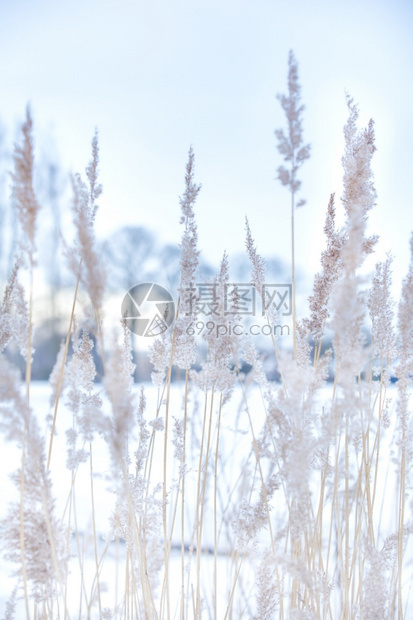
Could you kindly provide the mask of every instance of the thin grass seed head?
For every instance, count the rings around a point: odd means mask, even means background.
[[[385,261],[376,264],[375,273],[367,302],[367,305],[372,325],[371,331],[374,344],[375,354],[387,365],[396,358],[397,352],[395,344],[396,340],[394,332],[394,311],[395,303],[392,298],[391,293],[391,282],[392,284],[391,271],[392,258],[389,254]]]
[[[366,225],[368,214],[375,204],[376,196],[371,165],[373,155],[376,150],[375,143],[374,121],[370,120],[367,127],[360,131],[356,128],[359,115],[358,107],[351,97],[347,95],[347,104],[349,112],[348,119],[344,127],[345,149],[342,162],[344,172],[343,179],[344,190],[342,200],[346,214],[346,222],[345,226],[346,240],[343,250],[343,264],[349,273],[353,273],[361,264],[367,254],[371,253],[378,239],[377,236],[365,237]]]
[[[204,339],[207,344],[207,355],[200,371],[192,373],[198,386],[205,392],[212,388],[224,393],[226,400],[228,400],[236,379],[235,373],[232,367],[233,352],[239,345],[239,337],[230,334],[229,323],[225,302],[228,296],[229,270],[228,256],[225,251],[220,266],[219,274],[212,283],[216,296],[213,319],[216,329],[212,329],[210,333],[205,332]],[[218,333],[218,325],[226,329]]]
[[[406,359],[403,360],[410,365],[408,361],[412,359],[413,353],[413,234],[412,232],[410,243],[411,254],[410,259],[410,263],[407,275],[403,282],[400,302],[398,308],[398,330],[399,334],[401,355]]]
[[[99,158],[98,136],[96,132],[92,140],[92,158],[86,169],[86,175],[90,184],[86,184],[78,173],[72,177],[73,202],[72,204],[73,218],[76,234],[74,247],[66,250],[69,266],[77,279],[79,276],[82,283],[89,295],[92,306],[97,314],[101,311],[106,280],[106,272],[97,251],[94,228],[94,222],[98,206],[96,201],[102,192],[102,186],[97,182]]]
[[[186,302],[187,294],[194,288],[199,261],[199,251],[197,247],[198,236],[194,210],[194,206],[201,187],[194,182],[194,153],[191,146],[189,151],[185,177],[185,190],[183,195],[180,199],[181,213],[180,223],[184,225],[181,244],[181,257],[180,261],[181,273],[179,290],[180,300],[180,306],[175,324],[175,337],[173,357],[174,363],[180,368],[189,370],[196,359],[196,347],[195,336],[189,328],[196,318],[196,313],[192,303],[189,308]]]
[[[292,50],[290,50],[288,60],[288,95],[277,94],[277,98],[280,102],[285,114],[287,122],[287,133],[282,129],[275,130],[275,134],[278,141],[277,147],[281,155],[284,155],[284,161],[290,163],[290,170],[283,166],[278,167],[277,177],[283,185],[288,186],[293,195],[298,192],[301,186],[301,182],[297,177],[298,170],[310,156],[311,144],[304,145],[302,122],[302,116],[305,106],[301,104],[301,87],[298,77],[298,65]],[[305,200],[300,200],[296,206],[299,207],[305,205]]]
[[[266,263],[265,259],[258,254],[253,237],[252,236],[247,216],[245,219],[246,241],[246,248],[252,267],[251,282],[254,286],[260,296],[262,297],[263,286],[265,282],[265,277]]]
[[[323,335],[325,325],[330,316],[330,297],[333,286],[340,276],[342,272],[342,251],[344,243],[344,237],[342,233],[336,229],[335,220],[335,214],[334,195],[332,193],[328,206],[324,230],[327,240],[327,246],[321,255],[321,262],[322,270],[314,277],[313,294],[309,297],[310,318],[304,320],[304,324],[315,340],[321,339]]]
[[[413,458],[413,437],[411,401],[411,377],[413,374],[413,235],[412,235],[410,247],[411,247],[411,259],[409,269],[406,277],[403,282],[401,296],[398,308],[398,321],[397,321],[399,340],[399,359],[396,367],[397,385],[397,398],[396,407],[399,432],[398,444],[407,455],[408,469]]]
[[[117,332],[113,334],[112,343],[112,353],[108,360],[104,380],[105,389],[112,408],[112,419],[106,436],[113,462],[117,468],[122,469],[127,453],[128,436],[136,423],[136,407],[135,396],[133,391],[135,366],[132,361],[132,353],[129,330],[123,325],[123,337],[120,343]]]
[[[29,105],[26,111],[26,119],[21,128],[22,134],[22,140],[21,144],[15,144],[14,155],[14,171],[11,175],[12,181],[12,193],[13,203],[15,207],[20,225],[23,232],[22,246],[24,250],[28,254],[30,265],[34,265],[34,256],[36,249],[35,241],[36,227],[36,221],[40,207],[35,194],[33,185],[34,163],[34,149],[32,132],[33,126]]]
[[[145,417],[147,403],[144,388],[142,385],[140,390],[138,410],[137,413],[137,421],[139,429],[139,444],[135,454],[135,458],[136,476],[141,476],[143,471],[148,452],[148,443],[151,434],[148,429]]]
[[[26,575],[32,590],[31,594],[36,602],[51,602],[56,594],[58,582],[63,579],[66,573],[67,560],[65,548],[65,533],[56,516],[50,474],[46,466],[45,441],[40,432],[37,421],[21,391],[19,373],[14,371],[13,367],[0,356],[1,373],[3,380],[0,384],[1,403],[8,403],[8,407],[1,406],[2,425],[9,439],[18,441],[25,451],[24,468],[23,472],[19,469],[13,474],[12,479],[20,494],[22,472],[24,479],[23,512],[23,525]],[[18,571],[21,575],[21,503],[13,501],[9,505],[8,514],[1,520],[3,548],[6,558],[19,566]]]
[[[275,572],[276,562],[271,550],[265,549],[261,556],[261,559],[256,572],[256,609],[257,613],[252,620],[272,620],[279,606],[279,595]]]
[[[355,377],[362,373],[365,363],[364,344],[362,328],[366,309],[366,297],[361,287],[362,281],[359,272],[365,257],[373,248],[378,238],[365,236],[368,213],[375,204],[376,193],[374,188],[371,161],[375,150],[373,121],[369,122],[367,129],[357,130],[358,109],[351,98],[347,96],[347,102],[349,113],[348,119],[344,127],[345,149],[342,161],[344,172],[343,182],[344,190],[342,201],[346,212],[343,249],[341,253],[343,268],[342,276],[333,284],[332,297],[333,314],[331,324],[334,334],[335,372],[342,385],[348,386],[347,399],[354,397],[354,402],[347,402],[349,408],[358,409],[357,400],[353,387]]]
[[[28,345],[27,341],[29,330],[30,319],[28,305],[25,296],[25,291],[19,280],[19,271],[21,267],[21,260],[17,259],[14,265],[4,292],[3,299],[0,305],[0,353],[6,348],[10,341],[14,341],[19,349],[22,356],[26,358],[28,349]]]
[[[82,330],[81,335],[73,339],[73,353],[65,367],[66,382],[68,389],[66,395],[66,404],[73,416],[72,427],[66,431],[66,437],[68,448],[67,461],[66,465],[68,469],[75,470],[79,463],[86,461],[89,455],[85,448],[78,448],[77,441],[80,435],[83,444],[93,442],[96,433],[104,433],[107,426],[107,421],[102,411],[102,400],[100,395],[95,389],[96,369],[92,354],[94,342],[86,331]]]
[[[151,374],[151,379],[153,384],[158,387],[161,387],[165,381],[166,375],[170,360],[172,343],[171,332],[163,332],[159,337],[155,338],[153,342],[150,345],[148,355],[149,355],[149,359],[154,368]]]

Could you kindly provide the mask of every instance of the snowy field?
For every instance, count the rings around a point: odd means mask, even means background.
[[[255,586],[257,563],[254,551],[242,560],[235,550],[233,521],[237,518],[236,506],[251,498],[251,487],[257,473],[256,460],[252,448],[250,419],[257,438],[266,419],[259,389],[253,389],[247,397],[239,387],[223,408],[218,450],[217,473],[217,513],[218,517],[216,562],[217,578],[217,617],[226,618],[227,606],[233,595],[237,601],[231,618],[253,618],[255,611]],[[104,440],[98,437],[93,442],[93,481],[94,509],[100,581],[99,586],[102,609],[119,610],[119,617],[138,617],[133,600],[124,600],[127,559],[125,541],[113,536],[111,520],[116,504],[115,485],[108,448]],[[90,460],[79,465],[75,473],[75,490],[70,514],[71,532],[69,542],[71,555],[67,585],[67,618],[98,618],[96,567],[92,514]],[[197,558],[194,531],[196,519],[196,494],[198,475],[199,438],[201,434],[203,401],[190,392],[188,399],[187,471],[185,478],[185,539],[184,543],[186,617],[193,617],[194,594]],[[181,582],[181,489],[179,483],[179,463],[174,456],[175,445],[169,444],[167,469],[168,489],[167,521],[169,532],[173,522],[168,580],[171,617],[180,618]],[[217,402],[212,405],[213,418],[210,442],[209,476],[206,485],[200,568],[202,579],[203,618],[215,617],[212,609],[214,573],[214,497]],[[71,426],[71,414],[62,402],[58,412],[57,433],[54,442],[51,464],[51,472],[56,503],[56,514],[66,526],[69,521],[71,474],[66,468],[65,430]],[[397,499],[392,491],[398,481],[391,461],[395,446],[385,439],[381,448],[382,465],[379,471],[376,502],[380,505],[378,531],[383,539],[397,528]],[[17,446],[1,441],[1,517],[5,516],[9,499],[19,497],[8,476],[19,467],[21,457]],[[46,383],[33,383],[31,387],[31,405],[46,436],[50,427],[50,386]],[[4,616],[6,603],[16,583],[11,564],[3,560],[0,564],[0,615]],[[155,433],[154,453],[150,478],[154,486],[163,482],[163,430]],[[183,414],[183,388],[172,385],[169,409],[170,419],[181,419]],[[147,399],[146,416],[148,422],[155,418],[159,396],[156,387],[145,385]],[[413,609],[410,587],[412,563],[412,544],[406,548],[406,587],[405,609]],[[320,393],[318,407],[331,398],[331,387],[325,387]],[[276,504],[274,512],[274,526],[282,518],[283,508]],[[132,456],[137,446],[137,436],[131,435],[129,451]],[[256,541],[265,546],[268,533],[265,529]],[[159,572],[158,596],[162,593],[163,565]],[[388,389],[393,402],[389,411],[394,410],[395,387]],[[17,619],[24,616],[23,607],[18,607]],[[158,550],[159,562],[163,564],[162,550]],[[334,587],[338,588],[339,575],[335,575]],[[235,582],[237,596],[231,591]],[[246,412],[246,402],[250,416]]]
[[[114,609],[123,603],[120,592],[124,592],[125,570],[125,541],[113,538],[110,523],[116,501],[115,488],[108,446],[100,436],[93,440],[93,483],[95,524],[98,542],[98,556],[102,557],[100,586],[102,606]],[[89,601],[97,596],[91,494],[90,465],[88,461],[80,464],[76,472],[75,489],[75,505],[72,510],[70,545],[72,556],[69,566],[67,606],[71,617],[79,617],[79,592],[82,587]],[[219,449],[219,474],[218,497],[223,515],[230,493],[234,491],[246,467],[252,468],[251,439],[246,416],[242,412],[242,395],[239,389],[223,410]],[[68,518],[71,483],[71,473],[66,467],[67,450],[65,432],[71,425],[71,413],[63,404],[63,397],[58,412],[57,433],[54,439],[51,468],[57,515],[67,524]],[[191,592],[191,571],[196,563],[196,550],[194,546],[193,529],[196,511],[195,502],[198,471],[199,439],[187,443],[188,470],[186,476],[185,574]],[[232,543],[226,536],[227,521],[220,522],[218,561],[220,599],[218,605],[223,618],[230,597],[234,576],[234,561]],[[20,465],[21,454],[18,447],[1,439],[2,452],[0,481],[2,491],[1,518],[5,516],[9,499],[18,499],[18,494],[9,477]],[[212,585],[214,545],[212,501],[207,500],[214,490],[209,487],[205,504],[205,524],[202,535],[202,555],[203,587],[207,594]],[[179,617],[181,554],[181,528],[175,527],[172,539],[169,574],[171,609],[176,609],[172,617]],[[51,413],[50,400],[51,389],[48,383],[33,382],[31,386],[31,406],[41,426],[48,443]],[[1,560],[0,567],[0,614],[4,614],[5,605],[16,582],[13,576],[14,565]],[[163,431],[155,441],[151,480],[154,485],[163,483]],[[171,390],[169,411],[172,419],[182,417],[184,391],[174,385]],[[176,499],[179,471],[172,444],[168,452],[168,482]],[[157,388],[145,384],[147,421],[155,418],[159,396]],[[192,436],[198,435],[202,414],[201,403],[196,404],[190,394],[189,401],[195,408],[195,414],[187,417]],[[253,588],[253,576],[246,566],[238,585],[242,588]],[[176,500],[168,502],[168,522],[172,524]],[[254,417],[257,431],[263,419],[262,404],[261,411],[255,410]],[[137,444],[137,436],[131,436],[129,450],[132,455]],[[181,523],[181,510],[179,502],[176,508],[175,523]],[[80,617],[87,617],[87,604],[83,600]],[[90,617],[98,617],[96,598]],[[216,444],[216,430],[211,438],[211,446]],[[212,457],[209,466],[213,471],[214,462]],[[190,596],[186,605],[193,605]]]

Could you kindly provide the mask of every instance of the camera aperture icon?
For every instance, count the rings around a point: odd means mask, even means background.
[[[143,283],[134,286],[128,291],[123,300],[121,309],[122,317],[130,331],[142,337],[154,337],[159,335],[166,331],[172,323],[175,315],[175,305],[171,294],[163,287],[155,283]]]

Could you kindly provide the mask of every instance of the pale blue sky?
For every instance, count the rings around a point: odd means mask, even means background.
[[[317,270],[321,248],[320,232],[331,190],[340,195],[342,127],[346,117],[344,94],[347,89],[359,103],[363,123],[372,115],[376,122],[378,150],[374,160],[379,203],[371,217],[371,230],[381,235],[379,258],[389,249],[395,254],[396,281],[407,271],[409,234],[413,226],[410,185],[413,177],[412,85],[413,43],[412,2],[392,1],[219,0],[117,1],[102,0],[38,1],[0,1],[0,120],[11,129],[23,118],[27,101],[31,103],[35,123],[38,149],[48,132],[54,136],[62,163],[70,170],[82,170],[89,158],[89,145],[95,126],[99,127],[101,147],[101,177],[105,188],[96,225],[101,236],[124,224],[143,225],[158,231],[162,241],[180,242],[178,195],[182,192],[184,171],[189,144],[195,147],[197,178],[203,185],[197,208],[200,246],[206,257],[217,264],[225,248],[231,254],[244,248],[244,219],[247,214],[259,249],[264,254],[278,254],[289,260],[289,200],[287,191],[274,180],[280,160],[273,131],[285,122],[275,94],[285,91],[288,49],[293,48],[297,56],[306,110],[304,120],[305,139],[313,144],[313,155],[303,168],[303,195],[309,203],[297,213],[297,263],[302,269]]]

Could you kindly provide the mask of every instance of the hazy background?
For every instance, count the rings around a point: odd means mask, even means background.
[[[0,6],[0,121],[10,149],[28,101],[34,116],[37,153],[54,154],[65,171],[83,170],[89,159],[90,142],[95,126],[99,127],[101,147],[101,179],[105,187],[96,226],[102,239],[124,224],[148,227],[164,243],[178,244],[180,237],[178,196],[182,193],[184,168],[190,143],[196,152],[196,179],[204,185],[197,206],[200,247],[206,259],[217,265],[225,248],[231,254],[244,249],[244,215],[248,215],[257,246],[264,255],[279,255],[289,262],[289,198],[287,190],[274,180],[281,161],[273,130],[286,124],[275,93],[285,92],[288,49],[294,49],[298,62],[305,111],[304,139],[312,143],[312,157],[302,168],[303,192],[308,204],[297,213],[297,266],[308,275],[318,268],[323,239],[320,235],[330,192],[341,193],[342,126],[346,119],[345,90],[351,93],[359,104],[363,123],[372,115],[376,122],[378,150],[374,158],[378,204],[370,219],[372,231],[380,233],[380,259],[390,249],[395,255],[396,288],[406,271],[409,254],[408,242],[413,223],[411,215],[412,143],[412,2],[393,1],[217,0],[110,1],[104,0],[36,1],[1,1]],[[62,223],[71,220],[68,209]]]

